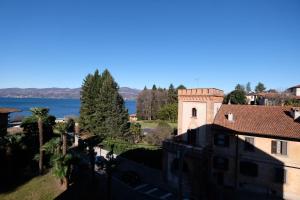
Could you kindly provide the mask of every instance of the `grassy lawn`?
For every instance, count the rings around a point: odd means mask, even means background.
[[[0,194],[0,200],[51,200],[53,199],[63,192],[63,190],[60,186],[58,180],[50,173],[40,177],[36,177],[31,180],[15,189],[16,190],[8,193],[6,193]]]
[[[121,139],[109,139],[105,140],[101,143],[104,145],[104,149],[109,150],[111,150],[111,148],[110,148],[113,143],[114,147],[114,154],[120,155],[121,154],[127,151],[135,149],[141,149],[155,150],[160,148],[160,147],[152,145],[151,145],[144,143],[133,144],[125,141]]]
[[[140,123],[142,127],[142,129],[149,128],[151,129],[156,127],[158,125],[159,121],[157,120],[150,120],[152,121],[148,120],[142,120],[137,122]],[[173,128],[177,128],[177,123],[172,122],[168,122],[169,125]]]

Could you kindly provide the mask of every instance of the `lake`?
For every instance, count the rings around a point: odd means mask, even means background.
[[[53,115],[58,118],[62,118],[65,116],[70,116],[70,115],[74,116],[79,116],[80,104],[80,100],[78,99],[57,99],[37,98],[0,98],[0,107],[5,107],[16,108],[22,110],[22,112],[14,113],[11,114],[11,117],[18,116],[27,116],[31,115],[30,108],[35,107],[44,107],[49,108],[49,111],[51,115]],[[136,101],[134,100],[127,100],[126,102],[125,100],[125,105],[128,110],[129,114],[137,113],[136,112]]]

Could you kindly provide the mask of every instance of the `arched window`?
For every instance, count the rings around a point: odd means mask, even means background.
[[[198,109],[194,108],[192,110],[192,117],[197,117],[197,110]]]

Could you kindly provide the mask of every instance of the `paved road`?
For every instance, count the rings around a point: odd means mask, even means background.
[[[135,200],[159,200],[157,199],[164,200],[171,200],[176,199],[173,194],[170,193],[152,185],[148,184],[142,184],[137,186],[133,188],[127,185],[114,176],[112,179],[112,199],[115,200],[122,200],[126,199]],[[97,175],[101,180],[106,182],[106,177],[105,173],[97,172],[96,173]]]
[[[137,192],[145,194],[155,199],[166,200],[174,200],[176,199],[174,195],[173,194],[155,186],[147,184],[142,184],[137,186],[132,190],[137,191]]]

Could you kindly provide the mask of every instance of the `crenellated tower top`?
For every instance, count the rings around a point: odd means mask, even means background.
[[[224,93],[224,91],[219,89],[213,88],[198,88],[194,89],[182,89],[178,90],[178,99],[183,101],[188,100],[186,101],[193,100],[191,101],[198,100],[204,100],[205,98],[205,101],[210,99],[211,100],[223,101]]]

